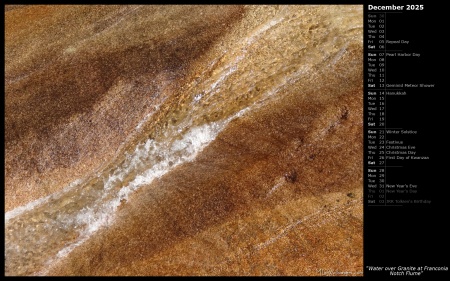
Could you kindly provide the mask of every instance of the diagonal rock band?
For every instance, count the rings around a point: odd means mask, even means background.
[[[199,5],[66,5],[6,5],[5,14],[5,275],[110,276],[208,275],[213,276],[321,276],[347,272],[351,275],[361,275],[363,264],[362,232],[363,84],[363,10],[361,5]]]

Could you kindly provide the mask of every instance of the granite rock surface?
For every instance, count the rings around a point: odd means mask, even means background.
[[[35,6],[5,6],[5,271],[7,275],[258,275],[362,275],[363,257],[362,191],[363,187],[363,89],[362,6],[294,5],[270,6],[185,6],[181,5]]]

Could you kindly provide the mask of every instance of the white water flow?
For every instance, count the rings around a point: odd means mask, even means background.
[[[351,20],[347,22],[340,18],[326,19],[326,24],[323,28],[319,25],[310,30],[305,27],[311,26],[307,12],[299,8],[296,14],[290,15],[282,9],[276,16],[251,29],[248,34],[244,34],[224,51],[217,51],[223,55],[219,61],[216,56],[202,74],[201,78],[186,89],[189,103],[185,103],[187,114],[178,119],[177,124],[169,125],[158,135],[153,138],[143,139],[132,151],[117,157],[115,166],[84,179],[80,179],[58,192],[15,209],[5,214],[5,272],[12,272],[16,275],[34,274],[38,272],[45,274],[44,269],[60,258],[68,254],[98,230],[113,223],[119,206],[127,201],[129,196],[139,188],[166,174],[179,165],[191,161],[233,120],[279,97],[285,87],[289,87],[319,68],[328,66],[337,62],[345,52],[347,45],[339,44],[347,38],[360,38],[359,33],[350,28],[347,34],[339,31],[355,24]],[[145,116],[136,128],[139,134],[143,124],[149,122],[150,116]],[[360,22],[360,12],[356,9],[347,11],[354,13],[355,22]],[[263,56],[265,59],[251,60],[254,56]],[[271,192],[275,191],[281,185],[277,185]],[[314,36],[313,40],[305,40],[309,37]],[[297,37],[288,37],[293,34]]]
[[[23,266],[24,262],[36,265],[63,256],[79,245],[100,228],[113,222],[117,208],[128,199],[129,195],[143,185],[150,184],[154,179],[163,175],[182,163],[193,160],[196,156],[207,144],[211,142],[230,120],[239,116],[235,115],[225,120],[191,128],[178,140],[175,135],[170,136],[166,142],[160,142],[150,139],[138,145],[132,153],[126,154],[121,164],[113,169],[106,173],[81,183],[76,182],[62,191],[7,213],[5,217],[5,246],[6,266]],[[174,132],[175,128],[167,130]]]
[[[180,164],[194,160],[197,154],[205,148],[231,120],[238,118],[248,111],[261,106],[261,101],[267,99],[280,89],[289,85],[284,81],[262,95],[260,101],[242,109],[223,120],[192,127],[195,116],[189,116],[177,126],[170,126],[165,130],[163,141],[149,139],[137,145],[133,152],[125,154],[120,164],[109,170],[92,178],[76,181],[59,192],[8,212],[5,216],[5,245],[6,271],[10,267],[15,267],[19,273],[24,273],[52,262],[66,255],[84,242],[99,229],[113,223],[118,207],[127,201],[129,195],[141,187],[149,184],[155,179],[164,175]],[[194,96],[193,101],[199,98]]]

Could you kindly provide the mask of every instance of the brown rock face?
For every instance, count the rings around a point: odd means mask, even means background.
[[[362,163],[363,159],[362,108],[362,6],[24,6],[6,9],[5,183],[6,237],[6,275],[362,275]],[[16,208],[31,202],[28,208]],[[64,187],[78,179],[70,188]]]
[[[74,179],[94,169],[114,153],[132,132],[137,123],[154,110],[152,106],[157,105],[164,91],[184,75],[190,61],[202,54],[227,26],[238,19],[242,12],[242,7],[228,6],[221,10],[222,18],[213,17],[218,7],[206,7],[204,20],[193,19],[186,14],[193,8],[171,7],[101,6],[26,6],[6,13],[6,74],[5,121],[6,211],[30,201],[50,194],[69,183],[68,179]],[[175,21],[179,25],[166,35],[164,26],[172,26]],[[28,185],[26,192],[16,186]],[[147,19],[146,14],[160,16]],[[180,26],[182,20],[187,20],[186,25]],[[129,20],[131,25],[121,22]]]

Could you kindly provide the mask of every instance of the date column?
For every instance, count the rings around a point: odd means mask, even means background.
[[[367,145],[366,150],[367,160],[366,165],[367,169],[366,186],[366,200],[369,205],[385,205],[385,175],[386,171],[385,152],[385,141],[386,137],[385,132],[385,112],[386,108],[385,99],[385,66],[385,13],[368,13],[367,19],[366,40],[366,70],[366,79],[365,102],[367,115],[366,124],[366,133]]]

